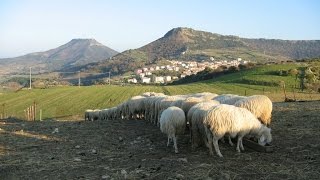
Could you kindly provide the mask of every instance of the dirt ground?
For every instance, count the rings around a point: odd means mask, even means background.
[[[32,122],[11,119],[7,120],[0,120],[0,179],[250,179],[319,179],[320,175],[320,101],[311,102],[279,103],[274,103],[272,128],[274,152],[270,153],[257,152],[248,148],[243,153],[236,153],[235,148],[220,142],[220,149],[225,158],[220,158],[216,155],[212,157],[208,155],[208,149],[201,147],[194,151],[191,150],[188,135],[182,136],[178,139],[179,154],[175,154],[172,146],[166,147],[167,138],[158,128],[141,120],[135,120],[127,121],[123,120],[117,121],[113,120],[88,122],[82,121],[54,121]]]

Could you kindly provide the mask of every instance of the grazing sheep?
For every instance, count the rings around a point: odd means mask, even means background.
[[[186,116],[187,116],[188,112],[192,106],[193,106],[204,101],[203,100],[202,98],[192,97],[188,97],[190,98],[185,99],[182,103],[181,109],[184,111]]]
[[[217,95],[214,99],[213,97],[213,100],[217,100],[218,101],[222,104],[227,104],[232,105],[239,100],[247,98],[245,96],[241,96],[230,94],[223,94],[218,96]]]
[[[85,110],[85,121],[91,121],[92,119],[92,114],[93,110],[92,109],[89,109]]]
[[[207,147],[209,147],[207,137],[204,128],[203,123],[204,117],[206,113],[207,110],[215,106],[219,105],[219,102],[217,101],[213,101],[211,102],[205,102],[199,103],[193,106],[189,111],[187,116],[189,120],[190,130],[190,134],[192,149],[193,149],[204,143],[205,143]]]
[[[159,126],[160,116],[162,112],[163,111],[167,108],[171,106],[172,103],[178,100],[180,100],[184,98],[185,97],[177,96],[168,96],[164,98],[160,101],[160,103],[158,111],[158,118],[156,122],[156,125]]]
[[[169,146],[170,140],[173,139],[175,151],[175,153],[178,153],[177,140],[177,135],[179,134],[183,134],[185,130],[186,124],[186,122],[184,112],[183,110],[177,107],[173,106],[164,110],[161,115],[160,120],[160,129],[162,133],[164,133],[168,135],[168,139],[167,146]]]
[[[264,124],[268,126],[271,122],[272,106],[272,102],[267,96],[261,95],[254,95],[238,101],[234,104],[235,106],[245,108],[251,112]]]
[[[271,133],[271,129],[267,127],[258,120],[251,112],[244,108],[240,108],[232,105],[221,104],[208,110],[204,118],[203,122],[209,145],[210,155],[213,155],[212,144],[213,144],[216,152],[218,156],[223,157],[219,149],[218,140],[227,134],[234,138],[234,137],[238,136],[237,141],[237,146],[236,150],[240,153],[240,148],[244,150],[242,139],[245,135],[252,135],[258,138],[260,142],[265,142],[270,143],[272,139]]]

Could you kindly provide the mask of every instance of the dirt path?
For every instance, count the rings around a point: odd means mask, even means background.
[[[17,120],[0,120],[0,179],[125,179],[221,179],[319,179],[320,173],[320,101],[293,103],[275,103],[274,106],[272,130],[275,153],[259,153],[248,148],[242,153],[236,153],[235,148],[222,143],[220,147],[224,158],[210,157],[206,148],[200,148],[192,152],[187,135],[179,138],[178,143],[180,153],[175,155],[173,147],[166,147],[167,138],[158,128],[143,121],[110,121],[97,121],[93,122],[75,121],[59,121],[29,122]]]

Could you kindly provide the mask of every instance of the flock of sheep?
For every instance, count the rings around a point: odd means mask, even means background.
[[[168,135],[168,140],[167,147],[173,139],[175,152],[178,153],[177,140],[177,135],[185,133],[186,126],[190,131],[190,136],[191,144],[193,149],[203,144],[209,148],[210,155],[213,155],[213,146],[218,156],[223,157],[219,149],[218,140],[224,141],[224,137],[228,137],[229,143],[233,147],[231,139],[237,137],[237,144],[236,149],[238,152],[244,150],[242,140],[244,136],[255,137],[260,145],[264,145],[271,142],[272,138],[271,133],[271,129],[267,127],[271,123],[272,103],[268,97],[263,95],[256,95],[247,97],[230,94],[225,94],[219,95],[207,92],[184,95],[169,96],[159,93],[148,92],[139,96],[135,96],[119,105],[110,109],[94,110],[85,110],[85,120],[130,119],[144,119],[159,127],[162,132]]]

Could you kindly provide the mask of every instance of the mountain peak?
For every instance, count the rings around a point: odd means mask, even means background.
[[[176,27],[178,28],[174,28],[167,32],[164,36],[165,37],[176,36],[179,35],[177,36],[181,35],[180,36],[187,34],[188,34],[193,31],[194,31],[193,29],[184,27]]]

